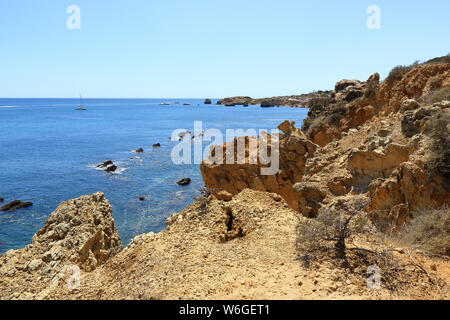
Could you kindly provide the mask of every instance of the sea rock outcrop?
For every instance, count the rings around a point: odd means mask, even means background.
[[[222,99],[217,101],[217,104],[220,105],[226,105],[230,106],[239,105],[247,105],[251,104],[253,100],[251,97],[245,96],[238,96],[234,97],[231,97]]]
[[[190,178],[184,178],[178,181],[177,182],[178,185],[185,186],[189,184],[190,184],[191,180]]]
[[[15,200],[11,202],[1,207],[0,206],[0,211],[12,211],[27,207],[32,206],[32,202],[23,202],[19,200]],[[3,202],[3,199],[2,200]]]
[[[106,172],[115,172],[117,170],[117,166],[115,165],[111,165],[109,166],[105,169],[103,170]]]
[[[112,160],[109,160],[97,165],[97,168],[103,169],[106,172],[114,172],[116,171],[118,167],[114,164]]]

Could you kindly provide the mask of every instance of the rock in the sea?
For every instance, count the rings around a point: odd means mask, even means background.
[[[2,198],[0,198],[0,202],[3,202],[5,200]]]
[[[147,199],[144,197],[139,197],[139,201],[143,202],[144,201]]]
[[[106,161],[96,166],[99,168],[105,168],[111,165],[113,165],[113,161],[111,160],[107,160],[109,161]]]
[[[270,107],[274,107],[279,105],[277,100],[273,99],[265,99],[261,101],[260,106],[262,107],[266,107],[266,108]]]
[[[103,171],[108,172],[115,172],[117,170],[117,166],[116,165],[113,165],[109,166]]]
[[[190,184],[191,180],[190,178],[184,178],[177,182],[178,185],[184,186]]]
[[[28,207],[32,205],[32,202],[22,202],[19,200],[15,200],[5,205],[0,208],[0,211],[11,211],[19,209],[26,207]]]
[[[211,99],[206,99],[204,102],[204,104],[211,104],[211,102],[212,104]]]
[[[161,147],[160,143],[155,143],[157,144],[153,144],[153,147]]]
[[[144,152],[143,148],[139,148],[134,151],[137,153],[143,153]]]

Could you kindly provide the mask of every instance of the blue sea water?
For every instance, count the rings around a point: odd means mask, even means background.
[[[79,99],[0,99],[0,198],[6,199],[1,205],[16,199],[33,202],[33,206],[11,212],[0,212],[0,254],[10,249],[21,248],[30,243],[34,233],[44,225],[46,219],[62,201],[97,192],[102,190],[113,207],[114,219],[124,246],[136,235],[152,231],[157,232],[163,229],[165,219],[173,213],[181,211],[198,195],[203,183],[198,165],[175,165],[170,159],[171,150],[179,142],[169,141],[173,130],[181,128],[193,131],[194,121],[202,121],[204,130],[209,128],[226,129],[275,129],[279,123],[287,119],[301,124],[307,113],[307,109],[287,108],[262,108],[255,106],[230,108],[216,105],[204,105],[201,99],[85,99],[86,112],[73,110],[79,103]],[[118,173],[111,174],[95,169],[96,164],[112,159],[119,167]],[[185,177],[190,177],[193,183],[184,187],[178,186],[175,182]],[[131,151],[140,147],[144,149],[144,154],[137,154]],[[160,102],[169,102],[181,101],[164,107]],[[153,143],[161,142],[161,148],[152,148]],[[145,203],[138,200],[142,195],[148,199]],[[191,106],[182,106],[183,102],[189,102]]]

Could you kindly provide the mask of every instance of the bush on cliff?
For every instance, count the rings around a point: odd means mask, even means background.
[[[445,100],[450,101],[450,87],[444,87],[442,88],[433,90],[427,95],[423,98],[423,102],[429,104],[431,104]]]
[[[311,219],[306,219],[301,217],[297,226],[297,234],[296,245],[298,257],[305,267],[309,268],[312,263],[316,262],[327,252],[332,253],[332,255],[339,259],[345,259],[346,251],[346,240],[355,234],[360,234],[370,232],[370,224],[367,214],[360,212],[361,206],[348,215],[334,210],[321,210],[317,218]]]
[[[416,249],[422,250],[428,253],[440,255],[450,256],[450,218],[449,209],[444,207],[444,208],[437,210],[431,210],[422,212],[401,230],[400,230],[396,236],[403,245]]]
[[[210,195],[212,194],[211,190],[206,187],[204,187],[198,192],[200,192],[200,196],[196,197],[195,199],[199,204],[199,209],[202,214],[206,214],[207,213],[210,202]]]
[[[449,188],[450,182],[450,134],[447,126],[450,122],[450,117],[449,112],[434,114],[428,122],[428,125],[430,129],[430,136],[432,140],[431,151],[427,164],[427,168],[431,174],[436,174],[444,178],[445,183],[445,187]]]
[[[419,61],[417,61],[412,64],[408,66],[397,66],[392,69],[389,74],[385,80],[387,82],[393,82],[397,81],[401,79],[403,75],[411,70],[415,67],[419,65]]]

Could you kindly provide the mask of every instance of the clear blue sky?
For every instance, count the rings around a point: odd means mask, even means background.
[[[347,0],[343,1],[259,0],[166,0],[162,1],[150,0],[1,0],[0,7],[0,97],[76,97],[80,91],[86,97],[101,97],[148,98],[155,97],[198,98],[249,95],[253,97],[294,94],[332,88],[335,82],[343,78],[365,79],[374,72],[379,72],[383,78],[393,66],[444,55],[450,52],[450,0],[413,1],[409,0]],[[66,28],[67,7],[73,4],[81,8],[81,30],[70,30]],[[369,30],[366,26],[368,5],[377,4],[381,9],[381,30]]]

